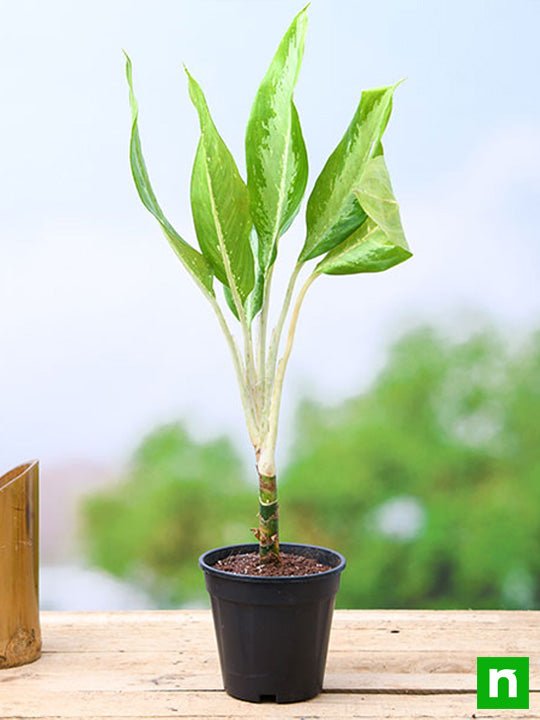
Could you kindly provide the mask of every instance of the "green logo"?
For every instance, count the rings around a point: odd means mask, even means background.
[[[529,657],[477,657],[477,709],[529,709]]]

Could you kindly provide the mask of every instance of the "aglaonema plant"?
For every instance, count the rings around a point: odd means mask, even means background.
[[[307,22],[307,8],[302,9],[287,30],[257,92],[247,126],[245,144],[247,178],[244,182],[232,155],[216,127],[201,87],[186,69],[189,93],[199,118],[200,135],[191,178],[191,205],[199,251],[185,241],[166,218],[154,194],[142,152],[139,131],[139,111],[133,88],[132,63],[126,54],[126,68],[132,117],[130,149],[131,170],[140,199],[157,221],[178,257],[214,310],[231,352],[250,438],[254,450],[259,482],[258,527],[254,529],[262,560],[279,560],[279,533],[275,454],[283,386],[301,307],[310,286],[322,275],[343,275],[385,271],[410,257],[383,152],[382,137],[390,117],[395,85],[364,91],[351,122],[317,178],[306,205],[306,237],[293,270],[274,327],[270,332],[269,315],[272,279],[280,242],[299,212],[308,181],[308,158],[299,118],[293,97],[303,56]],[[225,303],[219,302],[216,288],[222,286]],[[298,280],[309,266],[303,282],[296,293]],[[224,305],[230,309],[234,318],[226,319]],[[231,322],[239,326],[238,332],[231,330]]]

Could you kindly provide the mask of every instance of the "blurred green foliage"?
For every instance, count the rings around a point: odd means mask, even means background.
[[[513,349],[491,328],[457,343],[426,327],[408,334],[393,346],[384,369],[364,394],[331,408],[304,401],[297,412],[292,458],[280,480],[282,539],[326,545],[341,550],[349,560],[339,597],[340,607],[467,608],[540,608],[540,333]],[[256,503],[255,485],[247,482],[245,468],[226,439],[196,444],[179,424],[158,430],[143,442],[120,484],[87,500],[84,509],[86,543],[90,560],[109,571],[145,585],[163,605],[204,601],[203,581],[195,560],[202,551],[221,544],[250,541],[249,527],[255,523]]]
[[[179,424],[157,430],[145,439],[136,452],[124,478],[116,485],[87,499],[84,508],[86,536],[91,559],[98,565],[118,576],[129,578],[149,590],[164,605],[193,598],[202,593],[201,575],[196,559],[202,551],[211,547],[238,542],[238,537],[246,537],[246,524],[254,520],[254,499],[242,480],[243,470],[242,463],[227,440],[221,439],[206,443],[195,443]]]

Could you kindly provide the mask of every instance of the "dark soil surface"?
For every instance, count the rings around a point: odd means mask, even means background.
[[[233,554],[216,562],[214,568],[236,574],[256,576],[296,576],[317,574],[332,568],[318,562],[313,558],[282,552],[280,561],[273,560],[265,561],[261,560],[258,553],[252,553]]]

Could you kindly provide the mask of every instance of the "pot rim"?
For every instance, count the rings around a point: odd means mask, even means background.
[[[207,563],[206,558],[213,553],[224,551],[231,551],[227,554],[237,554],[235,550],[248,552],[258,549],[259,545],[255,543],[243,543],[216,547],[203,553],[199,558],[199,566],[206,573],[233,581],[252,583],[256,582],[268,584],[282,584],[298,582],[315,582],[320,579],[341,573],[346,567],[346,559],[341,553],[323,546],[301,543],[282,542],[279,546],[284,549],[304,548],[334,555],[338,561],[336,565],[328,570],[313,574],[286,576],[273,576],[247,575],[221,570]]]

